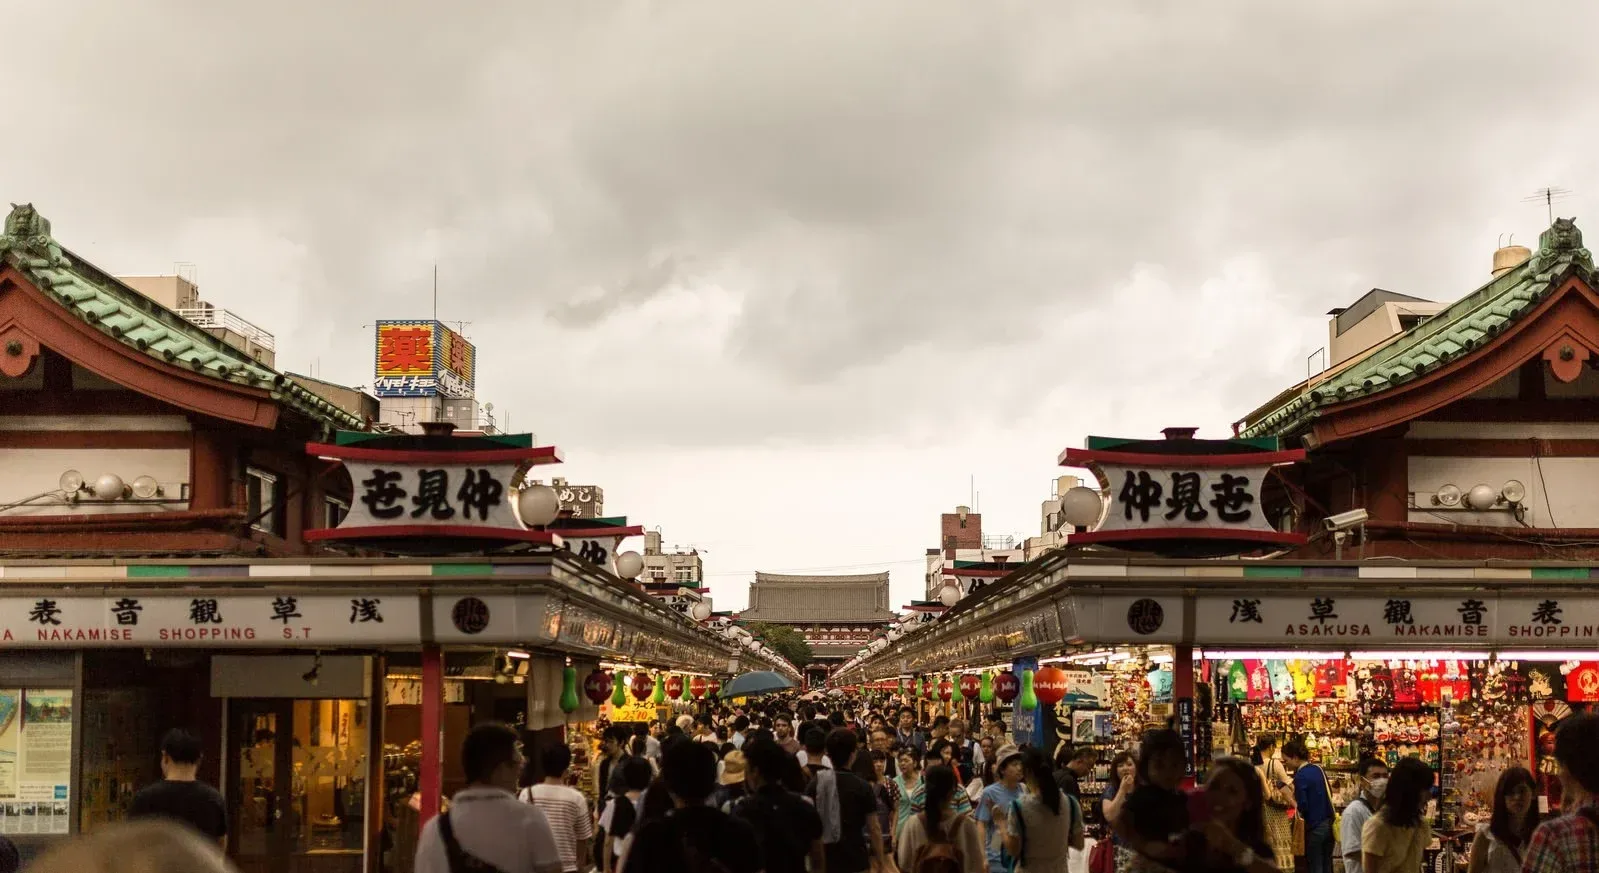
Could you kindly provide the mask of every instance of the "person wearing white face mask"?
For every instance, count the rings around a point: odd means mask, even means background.
[[[1362,831],[1366,822],[1380,806],[1387,788],[1389,772],[1387,765],[1379,759],[1368,757],[1361,760],[1357,769],[1361,789],[1359,794],[1346,808],[1343,814],[1341,853],[1344,859],[1346,873],[1362,873]]]

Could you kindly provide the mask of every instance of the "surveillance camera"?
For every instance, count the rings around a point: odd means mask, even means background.
[[[1347,531],[1364,525],[1369,520],[1369,513],[1364,509],[1356,509],[1323,518],[1323,524],[1326,530],[1334,532]]]

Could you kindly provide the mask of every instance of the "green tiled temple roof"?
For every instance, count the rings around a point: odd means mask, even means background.
[[[1586,278],[1592,275],[1593,261],[1573,220],[1559,219],[1540,235],[1539,249],[1528,261],[1493,280],[1405,332],[1399,338],[1368,357],[1323,381],[1310,383],[1271,407],[1253,413],[1239,433],[1240,437],[1285,436],[1304,428],[1327,407],[1368,397],[1422,377],[1468,354],[1497,337],[1556,289],[1574,271]]]
[[[274,400],[333,429],[360,430],[367,424],[271,368],[262,364],[63,248],[51,236],[50,223],[27,204],[12,207],[0,239],[0,257],[28,278],[36,287],[80,318],[128,346],[166,364],[183,367],[217,380],[268,391]]]

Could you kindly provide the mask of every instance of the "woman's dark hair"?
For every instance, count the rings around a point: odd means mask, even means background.
[[[1265,764],[1264,751],[1278,747],[1278,740],[1274,734],[1262,734],[1257,739],[1251,751],[1250,759],[1252,764],[1257,766]]]
[[[646,735],[635,734],[631,739],[629,746],[629,751],[632,756],[642,756],[646,754],[647,748],[647,744]]]
[[[1567,718],[1558,728],[1555,735],[1554,756],[1559,763],[1563,765],[1580,786],[1590,794],[1599,794],[1599,755],[1594,754],[1595,748],[1599,748],[1599,714],[1583,713]]]
[[[1293,758],[1297,760],[1309,762],[1310,758],[1308,747],[1304,740],[1296,737],[1285,742],[1281,749],[1282,755]]]
[[[1151,763],[1158,756],[1166,754],[1186,755],[1184,742],[1177,731],[1169,727],[1149,731],[1144,734],[1137,760],[1137,779],[1140,784],[1150,784],[1148,770]]]
[[[1050,762],[1041,751],[1035,748],[1028,748],[1022,755],[1022,768],[1024,777],[1032,781],[1039,801],[1055,816],[1059,816],[1060,812],[1062,792],[1054,777]]]
[[[1517,788],[1526,785],[1536,797],[1537,791],[1537,781],[1528,769],[1519,766],[1506,769],[1497,781],[1494,793],[1492,814],[1489,829],[1490,833],[1511,850],[1516,857],[1520,858],[1522,848],[1527,845],[1538,822],[1537,804],[1531,805],[1523,820],[1519,822],[1513,821],[1507,802],[1508,795]]]
[[[642,791],[649,787],[653,776],[653,769],[647,760],[639,757],[631,757],[621,763],[621,776],[625,789]],[[617,838],[624,837],[630,833],[641,816],[633,801],[623,795],[613,798],[616,808],[612,816],[610,835]],[[660,794],[665,796],[667,792],[661,789]]]
[[[1416,827],[1421,823],[1423,815],[1422,802],[1428,797],[1434,781],[1433,770],[1419,759],[1406,757],[1400,760],[1391,771],[1382,809],[1380,813],[1388,824],[1397,827]]]
[[[875,784],[878,780],[876,769],[873,758],[870,754],[855,754],[849,770],[869,784]]]
[[[1206,784],[1220,773],[1225,772],[1237,778],[1243,787],[1245,803],[1237,823],[1236,835],[1243,844],[1262,856],[1270,857],[1271,853],[1266,836],[1264,821],[1264,791],[1260,777],[1249,762],[1241,757],[1225,755],[1214,760]]]
[[[948,748],[953,758],[954,748],[953,743],[946,739],[940,739],[933,742],[928,748],[928,758],[932,758],[936,757],[941,761],[943,752]]]
[[[1120,777],[1116,774],[1122,763],[1130,761],[1134,763],[1136,768],[1136,759],[1132,752],[1127,750],[1123,750],[1116,753],[1110,764],[1111,781],[1119,781]]]
[[[957,781],[954,769],[950,766],[939,764],[927,768],[924,774],[924,813],[926,817],[926,830],[930,840],[940,833],[940,819],[953,796]]]

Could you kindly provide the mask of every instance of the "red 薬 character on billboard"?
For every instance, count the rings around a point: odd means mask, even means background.
[[[433,369],[433,332],[429,326],[410,327],[387,327],[381,330],[379,341],[379,364],[381,373],[392,374],[431,373]]]
[[[468,369],[468,345],[462,336],[452,332],[447,334],[448,339],[447,358],[447,366],[454,373],[464,379],[468,379],[470,375]]]

